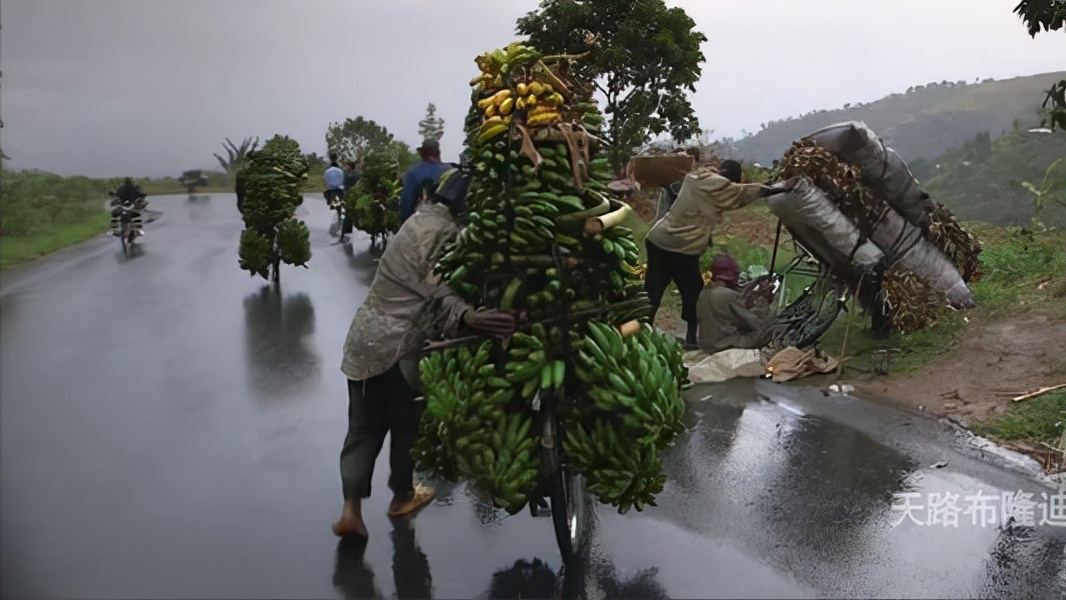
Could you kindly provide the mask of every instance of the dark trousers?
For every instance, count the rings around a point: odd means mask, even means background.
[[[662,249],[649,241],[645,240],[647,255],[647,267],[645,277],[645,288],[652,306],[651,314],[653,319],[661,303],[662,298],[671,281],[677,285],[682,301],[682,318],[691,326],[695,326],[697,322],[696,306],[699,295],[703,288],[703,279],[700,271],[699,256],[686,255]]]
[[[345,501],[370,497],[374,466],[387,434],[391,432],[390,461],[391,472],[388,485],[395,494],[404,494],[413,491],[414,462],[411,451],[417,436],[423,403],[416,402],[417,392],[406,382],[397,364],[384,373],[362,381],[348,380],[349,404],[349,427],[340,455],[340,463],[343,493]]]

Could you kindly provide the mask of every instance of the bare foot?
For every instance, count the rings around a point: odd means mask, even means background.
[[[346,501],[343,508],[341,517],[332,525],[332,531],[339,537],[346,537],[353,536],[367,538],[368,534],[365,525],[361,516],[361,507],[358,501]]]
[[[417,485],[414,490],[406,494],[395,496],[390,504],[387,514],[390,517],[401,517],[412,514],[425,506],[435,498],[435,489],[427,486]]]

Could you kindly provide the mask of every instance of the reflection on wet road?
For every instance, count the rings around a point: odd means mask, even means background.
[[[689,394],[691,431],[667,456],[668,481],[656,507],[624,516],[600,507],[590,560],[562,578],[550,521],[521,514],[508,518],[475,502],[462,487],[441,484],[437,501],[410,522],[391,523],[385,516],[386,496],[367,501],[369,543],[337,542],[328,529],[341,504],[337,457],[346,426],[345,384],[339,366],[344,335],[373,275],[368,238],[356,234],[351,245],[336,244],[327,231],[331,215],[320,198],[310,197],[299,213],[311,226],[313,254],[309,269],[287,268],[279,291],[237,269],[238,215],[231,195],[153,199],[164,217],[148,226],[139,256],[126,260],[115,240],[101,239],[4,279],[0,302],[0,579],[3,596],[186,598],[320,597],[477,598],[554,597],[616,598],[769,597],[1066,597],[1066,526],[975,525],[976,514],[958,513],[956,527],[903,523],[897,493],[914,492],[917,504],[943,494],[1000,496],[1001,492],[1054,493],[1020,471],[992,462],[938,424],[844,397],[752,379],[693,389]],[[385,489],[386,453],[375,471],[375,489]]]

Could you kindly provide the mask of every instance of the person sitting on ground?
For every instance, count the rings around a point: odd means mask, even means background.
[[[424,343],[430,338],[458,336],[461,326],[483,336],[506,337],[516,329],[513,315],[495,310],[479,310],[461,300],[432,272],[445,247],[457,235],[466,211],[466,198],[471,176],[452,168],[441,177],[426,205],[405,222],[382,255],[366,298],[351,323],[343,351],[342,372],[347,376],[349,428],[339,457],[344,501],[341,517],[332,525],[335,535],[367,537],[360,501],[369,496],[374,465],[387,433],[391,435],[389,486],[394,494],[387,513],[391,518],[412,514],[432,500],[435,490],[414,484],[414,462],[411,455],[424,402],[416,402],[417,366]]]
[[[402,178],[402,191],[400,201],[400,219],[402,224],[415,212],[428,184],[432,186],[444,172],[453,167],[452,163],[445,163],[441,162],[440,146],[438,141],[430,139],[425,139],[417,151],[422,161],[410,167]]]
[[[682,318],[687,324],[685,343],[690,346],[696,346],[698,323],[695,304],[704,285],[698,259],[713,242],[712,234],[724,211],[742,208],[760,198],[788,191],[787,187],[771,187],[760,184],[741,184],[742,171],[739,163],[730,159],[722,162],[718,170],[699,168],[687,175],[683,180],[677,199],[664,216],[651,227],[646,236],[647,264],[645,287],[652,306],[649,321],[653,322],[664,293],[672,280],[678,286],[682,302]]]
[[[748,308],[742,295],[738,290],[740,269],[735,259],[726,252],[714,257],[711,267],[713,278],[711,284],[700,293],[697,305],[699,325],[699,349],[710,354],[733,348],[756,349],[764,347],[770,340],[773,317],[768,311],[754,310]]]

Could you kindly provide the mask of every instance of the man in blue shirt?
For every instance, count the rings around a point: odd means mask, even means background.
[[[433,184],[452,165],[441,162],[439,142],[427,138],[417,150],[422,161],[412,166],[404,175],[402,182],[402,191],[400,203],[400,215],[401,223],[407,220],[415,211],[424,189],[427,184]]]
[[[336,196],[343,198],[345,173],[339,166],[336,154],[330,154],[330,167],[324,173],[324,180],[326,187],[324,194],[325,199],[329,202]]]

